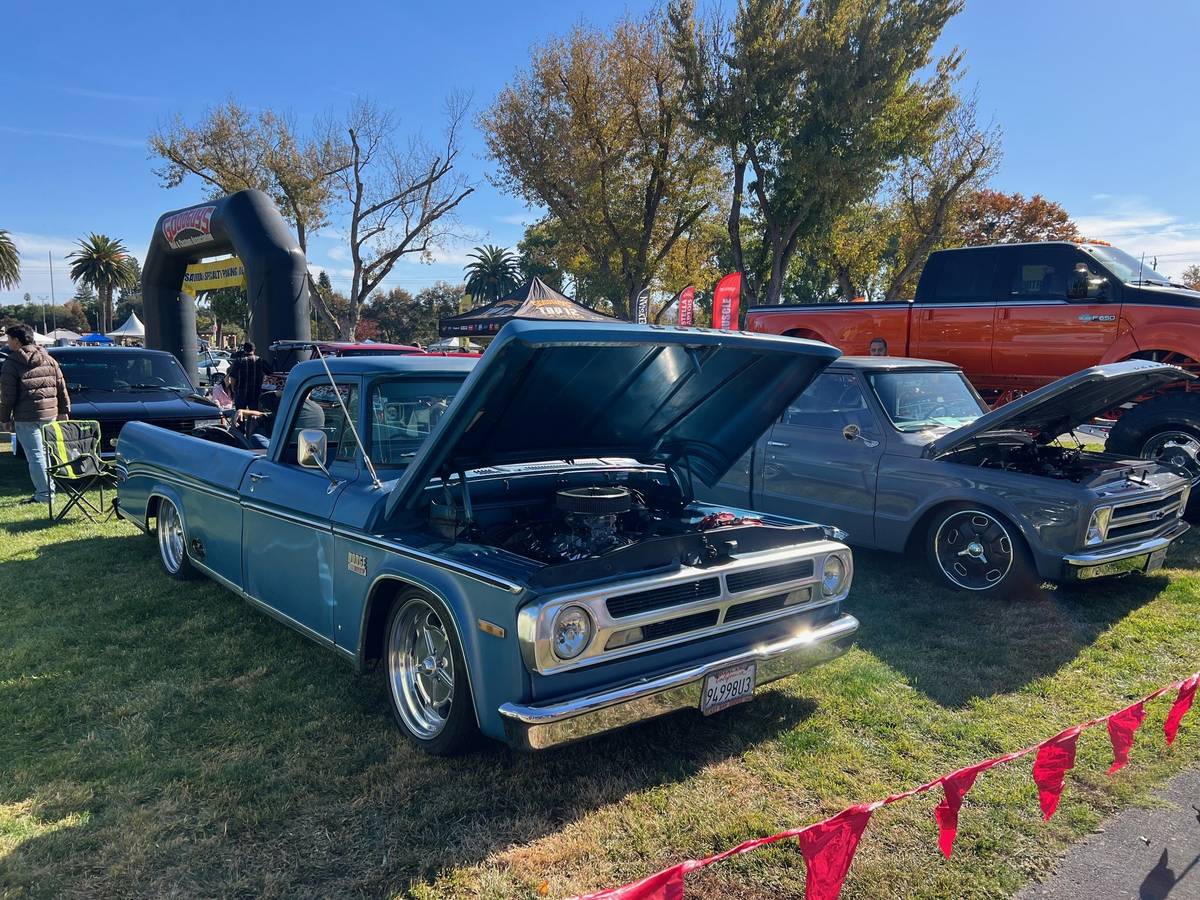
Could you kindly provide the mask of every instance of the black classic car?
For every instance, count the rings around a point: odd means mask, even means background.
[[[102,432],[102,449],[106,454],[112,451],[121,428],[129,421],[140,421],[183,432],[190,432],[200,425],[220,423],[220,409],[216,404],[199,393],[175,357],[167,352],[135,348],[63,347],[49,350],[62,368],[72,403],[72,419],[99,420]]]
[[[1074,428],[1163,384],[1191,377],[1175,367],[1139,360],[1088,368],[990,412],[958,367],[934,361],[881,357],[841,357],[816,379],[707,498],[803,520],[830,523],[846,531],[851,544],[897,552],[924,552],[935,575],[953,589],[1003,594],[1021,591],[1037,580],[1064,581],[1126,571],[1151,571],[1161,566],[1168,546],[1189,528],[1183,517],[1192,484],[1189,470],[1164,459],[1153,461],[1087,450],[1073,436]]]

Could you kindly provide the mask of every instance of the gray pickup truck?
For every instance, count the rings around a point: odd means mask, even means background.
[[[951,588],[995,594],[1020,593],[1037,580],[1060,581],[1161,568],[1168,546],[1189,528],[1182,519],[1192,485],[1189,470],[1164,456],[1151,461],[1086,450],[1069,436],[1078,425],[1166,384],[1192,377],[1174,367],[1141,359],[1090,368],[1054,382],[991,412],[957,366],[942,362],[886,357],[843,357],[827,368],[705,498],[800,520],[830,523],[846,531],[850,544],[896,552],[925,552],[934,575]]]

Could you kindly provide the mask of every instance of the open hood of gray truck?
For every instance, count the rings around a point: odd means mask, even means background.
[[[782,337],[671,327],[513,320],[501,330],[390,494],[386,515],[418,508],[430,479],[488,466],[554,460],[617,457],[674,466],[713,486],[821,371],[841,354],[823,343]]]
[[[1187,380],[1195,377],[1176,367],[1146,360],[1130,360],[1085,369],[1060,379],[996,409],[932,442],[925,448],[924,455],[928,457],[940,456],[989,432],[1020,431],[1036,433],[1039,441],[1048,442],[1090,420],[1166,383]]]

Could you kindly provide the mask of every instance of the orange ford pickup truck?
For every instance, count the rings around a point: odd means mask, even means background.
[[[935,252],[924,267],[914,301],[751,307],[746,316],[746,330],[815,339],[834,345],[847,354],[866,354],[873,339],[884,338],[888,354],[942,360],[958,364],[984,396],[998,402],[1090,366],[1133,358],[1144,358],[1173,363],[1200,375],[1200,293],[1174,283],[1138,259],[1114,247],[1096,243],[1048,242],[974,247]],[[1200,395],[1175,384],[1118,415],[1107,442],[1109,451],[1148,457],[1170,456],[1200,472]]]

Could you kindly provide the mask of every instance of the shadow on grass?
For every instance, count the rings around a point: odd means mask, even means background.
[[[403,741],[393,723],[380,677],[359,678],[336,657],[246,606],[228,592],[205,581],[180,585],[159,574],[152,542],[133,534],[66,541],[0,566],[0,597],[22,585],[31,589],[6,608],[6,634],[0,642],[0,764],[0,809],[9,804],[47,830],[19,842],[0,862],[0,881],[33,896],[137,894],[258,894],[286,884],[285,893],[322,895],[403,891],[449,867],[476,864],[499,850],[557,832],[596,809],[680,781],[792,728],[815,711],[814,703],[768,689],[754,702],[710,718],[684,712],[567,748],[527,756],[493,743],[464,758],[426,758]]]
[[[1042,585],[1029,597],[1013,601],[987,600],[966,592],[951,592],[936,584],[924,565],[900,556],[874,551],[856,550],[856,581],[847,607],[862,621],[857,643],[903,673],[915,688],[945,707],[961,707],[973,699],[1016,691],[1030,682],[1057,671],[1106,630],[1143,605],[1155,599],[1168,583],[1166,576],[1128,576],[1069,586]]]

